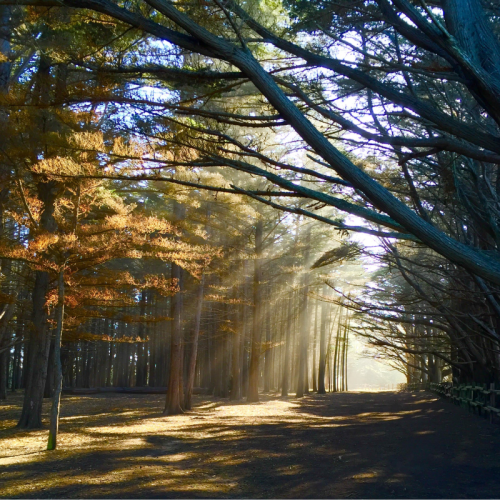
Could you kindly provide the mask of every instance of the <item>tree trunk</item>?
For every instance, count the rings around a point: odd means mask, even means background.
[[[311,227],[309,224],[306,231],[306,240],[304,252],[303,266],[304,266],[302,281],[302,289],[300,293],[299,318],[300,331],[299,344],[299,354],[298,377],[296,397],[303,397],[308,391],[307,360],[308,353],[309,335],[310,324],[309,319],[308,301],[309,285],[309,268],[308,270],[310,251]]]
[[[158,322],[154,322],[152,328],[153,332],[153,336],[150,342],[150,355],[149,378],[149,386],[152,387],[159,385],[158,379],[159,375],[159,363],[158,359],[159,353],[159,326]],[[153,303],[153,317],[157,318],[159,314],[158,297],[151,292]]]
[[[55,363],[54,378],[54,392],[50,420],[50,427],[47,450],[52,450],[56,449],[59,424],[60,403],[62,388],[62,375],[61,352],[61,343],[63,327],[64,313],[64,272],[62,269],[59,274],[58,293],[58,299],[57,323],[55,335],[54,350],[54,359]]]
[[[298,365],[297,369],[298,371],[297,384],[296,397],[300,398],[304,396],[307,348],[305,330],[307,322],[306,318],[307,314],[307,299],[306,293],[303,286],[303,288],[300,292],[299,301],[299,328]]]
[[[172,299],[172,319],[171,347],[170,356],[170,370],[168,384],[168,388],[165,407],[164,414],[169,415],[174,415],[182,412],[179,388],[181,381],[181,357],[182,353],[181,338],[181,318],[180,295],[180,289]],[[172,263],[172,278],[176,280],[179,285],[181,268],[176,264]]]
[[[229,398],[229,385],[230,361],[231,359],[229,349],[229,338],[227,332],[222,335],[221,344],[221,350],[222,358],[221,356],[220,375],[220,396],[224,398]],[[226,307],[226,303],[223,309],[225,313]],[[223,315],[224,319],[226,316],[224,313]]]
[[[316,361],[317,341],[318,327],[319,329],[318,322],[318,313],[319,305],[318,300],[316,300],[315,307],[315,323],[314,330],[313,345],[312,368],[313,390],[313,392],[317,392],[317,387],[316,366]]]
[[[47,323],[48,315],[46,305],[46,300],[50,285],[50,277],[47,271],[36,271],[32,298],[33,302],[33,309],[32,313],[33,327],[30,338],[29,358],[26,362],[27,373],[25,394],[22,411],[18,426],[22,428],[38,428],[42,426],[41,416],[44,390],[46,381],[51,334]],[[59,183],[53,180],[45,182],[43,178],[39,178],[37,184],[37,195],[43,206],[38,228],[49,233],[55,233],[58,228],[54,215],[55,203],[60,187]],[[36,78],[34,103],[44,105],[49,104],[51,86],[50,73],[51,61],[44,53],[40,58]],[[34,154],[40,147],[40,134],[47,133],[48,113],[46,107],[42,106],[32,138]]]
[[[0,400],[4,400],[7,399],[7,390],[10,355],[11,349],[8,347],[12,339],[12,334],[7,333],[10,329],[9,322],[14,311],[14,306],[11,304],[4,306],[3,315],[1,319],[0,332],[0,358]],[[4,275],[7,274],[3,265],[2,264],[3,269],[2,270]],[[4,288],[4,293],[8,293],[8,289]],[[5,267],[10,267],[10,263]]]
[[[188,364],[188,368],[186,388],[184,402],[184,406],[185,410],[191,410],[192,404],[192,393],[195,379],[199,337],[202,311],[205,278],[203,275],[197,288],[196,303],[196,309],[193,328],[193,332],[191,340],[191,347],[190,356]]]
[[[338,363],[340,347],[340,343],[342,319],[342,315],[343,309],[341,305],[337,327],[337,331],[335,344],[334,357],[332,369],[332,380],[333,392],[337,392],[338,386]]]
[[[342,374],[343,380],[343,390],[346,391],[348,390],[347,377],[348,344],[349,321],[349,319],[347,316],[346,320],[346,324],[344,333],[343,348],[343,376]]]
[[[142,342],[137,345],[137,357],[136,386],[141,387],[146,385],[147,369],[147,346],[146,342]],[[146,313],[146,300],[147,292],[142,289],[140,303],[140,309],[141,320],[139,327],[138,335],[143,341],[145,338],[145,325],[144,320]]]
[[[271,294],[269,290],[267,295],[268,295],[266,303],[265,324],[265,330],[266,348],[264,354],[264,389],[263,389],[266,393],[270,391],[272,360],[271,335],[271,306],[270,302],[271,298]]]
[[[7,399],[8,372],[10,350],[4,350],[0,355],[0,400],[4,400]]]
[[[25,393],[22,411],[18,426],[22,428],[38,428],[42,427],[42,418],[41,420],[43,397],[47,373],[50,342],[50,334],[47,327],[47,314],[45,306],[46,297],[49,287],[49,277],[48,273],[41,271],[37,271],[33,293],[33,322],[34,328],[31,334],[29,352],[29,358],[26,362],[27,376]]]
[[[21,376],[21,351],[22,347],[20,343],[15,345],[14,354],[14,359],[12,372],[12,376],[11,389],[13,393],[20,388]],[[16,330],[16,339],[20,340],[22,338],[18,334],[21,328],[17,327]]]
[[[321,309],[320,341],[320,351],[318,373],[318,394],[326,394],[325,383],[325,376],[326,354],[326,344],[327,310],[327,303],[323,301]],[[324,295],[326,296],[327,286],[326,284],[323,288]]]
[[[254,281],[253,285],[254,305],[252,331],[251,352],[247,398],[247,402],[259,402],[259,396],[258,390],[259,382],[259,366],[261,351],[262,308],[261,299],[261,280],[261,264],[263,229],[263,223],[260,219],[256,224],[255,235],[255,253],[256,255],[254,263]]]
[[[54,355],[54,339],[52,339],[50,343],[49,352],[48,364],[47,371],[47,376],[44,391],[44,398],[52,398],[54,393],[54,370],[55,366]]]
[[[47,323],[48,316],[46,306],[46,297],[49,290],[50,280],[49,274],[44,271],[35,271],[35,281],[32,298],[33,302],[33,311],[32,315],[33,327],[30,338],[29,353],[29,359],[25,360],[25,364],[27,372],[25,394],[22,411],[18,426],[22,428],[40,428],[42,424],[41,416],[44,391],[47,373],[50,342],[50,333]],[[52,233],[58,229],[54,217],[55,202],[59,185],[53,181],[45,183],[38,183],[38,192],[39,198],[43,203],[43,210],[40,220],[40,226],[45,230]]]
[[[288,396],[289,386],[291,346],[291,342],[293,337],[291,332],[293,323],[293,294],[291,294],[288,300],[288,315],[286,319],[285,340],[285,347],[283,367],[282,382],[282,387],[281,396],[284,397]]]
[[[177,281],[178,286],[178,290],[171,299],[171,315],[173,319],[172,323],[171,338],[170,367],[168,385],[164,414],[169,415],[181,414],[183,411],[182,405],[184,404],[181,393],[181,384],[183,383],[182,362],[183,351],[182,346],[182,326],[181,322],[182,308],[182,300],[181,296],[182,292],[182,269],[173,261],[171,271],[172,279]],[[184,218],[185,210],[179,203],[174,202],[174,215],[177,221]]]
[[[238,317],[241,312],[241,307],[235,307],[234,321],[235,331],[233,335],[232,344],[232,378],[230,399],[235,401],[241,399],[241,352],[242,332],[243,325],[242,324],[242,318]],[[238,288],[235,286],[235,299],[237,296]]]
[[[241,305],[242,323],[242,338],[240,343],[241,377],[241,396],[246,397],[248,393],[248,370],[249,366],[248,357],[249,329],[249,323],[248,319],[250,307],[244,303]],[[249,274],[250,263],[246,259],[243,263],[243,301],[248,301],[250,293],[250,272]]]

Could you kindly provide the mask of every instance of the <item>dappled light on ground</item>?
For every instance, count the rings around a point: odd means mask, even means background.
[[[63,398],[59,449],[53,452],[45,452],[47,431],[17,431],[14,427],[22,395],[16,395],[0,408],[2,427],[0,435],[0,494],[4,497],[255,497],[406,498],[473,497],[494,498],[499,496],[500,461],[496,452],[500,446],[498,428],[426,393],[402,394],[388,393],[346,393],[306,397],[301,399],[264,396],[261,402],[249,405],[210,398],[196,398],[194,412],[165,418],[161,412],[163,400],[162,395],[128,395],[110,394]]]

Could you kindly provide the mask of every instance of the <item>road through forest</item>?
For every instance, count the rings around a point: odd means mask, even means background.
[[[500,425],[495,425],[429,393],[357,392],[307,396],[301,399],[264,396],[261,402],[250,405],[197,396],[194,413],[171,417],[161,416],[162,395],[136,395],[104,394],[63,397],[59,450],[45,452],[47,430],[24,432],[13,430],[21,403],[20,393],[0,404],[0,496],[26,498],[115,498],[124,497],[155,498],[230,497],[285,498],[500,498]]]

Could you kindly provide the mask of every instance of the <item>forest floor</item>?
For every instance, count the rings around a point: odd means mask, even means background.
[[[0,404],[0,496],[12,498],[189,498],[197,497],[311,498],[500,498],[500,427],[428,393],[359,392],[307,396],[302,399],[263,396],[261,402],[247,405],[204,396],[195,398],[196,409],[191,413],[172,417],[161,416],[163,395],[100,394],[85,396],[63,395],[59,442],[57,451],[45,451],[48,430],[21,432],[13,428],[20,413],[21,394],[16,394]]]

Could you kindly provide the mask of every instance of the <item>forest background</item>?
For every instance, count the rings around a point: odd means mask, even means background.
[[[55,445],[61,387],[167,387],[166,414],[189,410],[195,387],[225,398],[258,400],[260,390],[283,393],[347,389],[346,356],[355,335],[364,340],[374,356],[400,372],[408,382],[453,380],[483,383],[499,380],[500,266],[499,262],[500,54],[497,0],[414,1],[214,1],[0,0],[1,256],[0,397],[7,397],[7,388],[26,390],[19,427],[40,427],[43,395],[54,397],[50,447]]]

